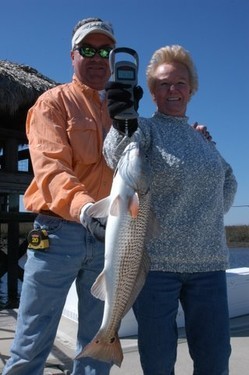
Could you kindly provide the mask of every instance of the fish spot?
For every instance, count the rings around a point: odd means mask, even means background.
[[[110,339],[110,343],[112,344],[115,340],[115,337],[114,337]]]

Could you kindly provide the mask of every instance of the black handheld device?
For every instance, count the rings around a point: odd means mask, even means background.
[[[134,96],[133,91],[134,87],[137,85],[138,79],[138,72],[139,60],[138,55],[136,51],[130,48],[126,47],[121,47],[113,49],[110,53],[109,58],[110,69],[111,71],[111,81],[118,82],[131,85],[132,86],[128,89],[131,94],[131,100],[134,100]],[[126,109],[114,118],[121,120],[138,118],[138,114],[133,106]],[[128,60],[122,60],[118,61],[117,54],[126,54],[133,58],[132,61]]]

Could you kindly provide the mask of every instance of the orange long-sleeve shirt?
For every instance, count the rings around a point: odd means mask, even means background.
[[[26,209],[33,212],[51,211],[67,220],[78,221],[81,208],[87,203],[96,201],[109,195],[112,181],[113,173],[106,163],[102,154],[102,146],[104,137],[111,125],[111,120],[108,115],[106,101],[101,102],[98,92],[80,83],[75,75],[71,83],[61,85],[49,90],[40,96],[34,106],[29,110],[26,123],[26,128],[31,158],[34,171],[34,178],[24,194],[24,204]]]

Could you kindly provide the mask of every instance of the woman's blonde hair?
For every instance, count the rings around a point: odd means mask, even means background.
[[[196,68],[193,62],[189,52],[179,45],[173,45],[169,46],[165,46],[155,51],[147,67],[146,74],[148,88],[152,94],[154,90],[155,80],[155,71],[160,64],[166,63],[170,63],[177,62],[185,65],[188,70],[190,79],[191,95],[193,95],[198,89],[198,76]]]

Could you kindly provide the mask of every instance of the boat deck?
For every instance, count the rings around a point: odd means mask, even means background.
[[[53,348],[48,358],[45,370],[43,375],[51,375],[70,374],[72,367],[72,359],[75,355],[75,342],[77,327],[77,323],[63,316],[61,319],[56,338]],[[249,358],[248,354],[249,342],[249,315],[242,316],[230,319],[231,325],[231,335],[232,353],[230,363],[230,375],[247,374],[249,366]],[[18,309],[0,310],[0,373],[9,356],[9,349],[14,336]],[[142,375],[137,348],[137,339],[135,335],[131,337],[122,337],[121,340],[124,353],[124,359],[121,368],[114,366],[111,371],[111,375]],[[178,357],[176,365],[176,375],[192,375],[192,362],[189,356],[185,335],[184,328],[179,328],[179,334]]]

